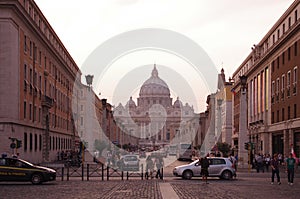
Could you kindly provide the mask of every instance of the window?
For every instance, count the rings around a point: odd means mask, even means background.
[[[41,56],[42,58],[41,52],[40,50],[39,53],[39,64],[41,67],[41,58],[42,60]]]
[[[33,140],[32,133],[30,133],[29,144],[29,148],[31,152],[33,146],[31,145],[33,145],[33,141],[32,138]]]
[[[282,82],[281,88],[282,93],[283,92],[285,87],[285,75],[282,75],[282,81],[281,84]]]
[[[291,17],[289,17],[288,20],[288,26],[290,29],[291,25]]]
[[[33,111],[33,121],[36,121],[36,116],[37,108],[38,107],[34,106]]]
[[[42,135],[39,135],[39,151],[43,150],[42,149]],[[49,146],[51,147],[51,143],[50,144]],[[51,138],[50,141],[51,142]]]
[[[33,119],[32,118],[32,104],[30,104],[29,107],[29,112],[30,110],[29,116],[29,120]]]
[[[38,121],[41,122],[41,108],[39,108],[39,112],[38,119],[39,117]]]
[[[285,33],[285,23],[283,23],[283,33]]]
[[[288,106],[288,113],[287,117],[289,118],[287,118],[288,120],[291,119],[290,116],[290,106]]]
[[[279,92],[280,82],[279,78],[277,78],[276,85],[276,94],[280,93]]]
[[[277,122],[279,122],[279,110],[277,110]]]
[[[279,41],[280,35],[280,29],[278,29],[277,32],[277,38]]]
[[[287,76],[287,87],[289,88],[290,87],[291,79],[291,73],[292,72],[288,71]]]
[[[37,138],[37,134],[34,134],[34,150],[37,151],[37,146],[38,142]]]
[[[296,9],[295,12],[295,22],[298,20],[297,11]]]
[[[285,119],[284,114],[285,114],[285,110],[286,109],[282,108],[282,121],[286,120]]]
[[[271,95],[274,96],[275,96],[275,81],[272,81],[271,90]]]
[[[45,55],[44,59],[45,71],[47,68],[47,59]]]
[[[24,78],[26,81],[27,77],[27,66],[28,65],[24,64]]]
[[[282,63],[284,66],[285,62],[285,52],[283,52],[282,55]]]
[[[32,57],[32,50],[33,52],[32,42],[30,40],[30,57]]]
[[[23,115],[24,119],[26,119],[26,115],[27,109],[26,110],[27,106],[26,108],[27,104],[26,106],[26,101],[24,101],[24,107],[23,112],[24,110]]]
[[[273,45],[275,42],[275,35],[273,33]]]
[[[29,82],[32,83],[33,72],[31,67],[30,69],[30,75],[29,79],[30,77]]]
[[[294,104],[294,118],[297,118],[297,104]]]
[[[279,61],[279,55],[277,58],[277,70],[279,67],[279,63],[280,59]]]
[[[288,61],[290,61],[291,55],[290,57],[291,48],[289,46],[288,51]]]
[[[293,94],[296,94],[297,92],[297,67],[295,67],[293,71],[294,75],[293,73]]]
[[[274,123],[274,112],[272,112],[271,119],[271,123]]]
[[[27,52],[27,37],[28,36],[24,35],[24,51]]]
[[[276,61],[272,61],[271,66],[272,70],[272,74],[275,70],[274,67],[275,63],[274,62]]]
[[[295,42],[294,47],[294,55],[297,56],[297,49],[298,47],[297,42]]]
[[[28,150],[27,149],[27,134],[28,133],[24,132],[24,151]]]

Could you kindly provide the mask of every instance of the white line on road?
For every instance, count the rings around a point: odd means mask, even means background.
[[[176,193],[173,189],[171,185],[169,184],[171,183],[159,183],[160,187],[160,189],[162,196],[163,199],[179,199],[178,195]]]

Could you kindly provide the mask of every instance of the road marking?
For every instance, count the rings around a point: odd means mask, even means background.
[[[176,193],[170,184],[171,183],[159,183],[160,189],[162,196],[163,199],[171,199],[169,198],[175,199],[179,199],[178,195]]]

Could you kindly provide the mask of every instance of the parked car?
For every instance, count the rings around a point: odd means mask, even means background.
[[[122,155],[118,163],[118,167],[122,170],[125,171],[139,171],[139,160],[138,155],[124,155],[123,157]]]
[[[219,177],[223,179],[232,179],[232,177],[236,175],[236,172],[232,165],[231,161],[227,158],[219,157],[209,157],[208,159],[210,163],[210,165],[208,169],[209,173],[209,177]],[[184,165],[178,166],[174,168],[173,173],[174,176],[179,176],[183,178],[184,179],[191,179],[192,177],[196,177],[201,176],[201,166],[199,160],[196,160],[191,163],[186,165]]]
[[[34,165],[24,160],[16,158],[15,158],[4,157],[0,158],[0,181],[25,181],[23,182],[29,181],[33,184],[40,184],[44,182],[50,181],[54,181],[56,178],[56,171],[52,169],[45,167]]]

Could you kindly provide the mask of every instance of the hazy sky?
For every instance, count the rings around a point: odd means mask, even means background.
[[[267,32],[291,4],[294,0],[185,0],[87,0],[83,1],[75,0],[35,0],[49,22],[79,67],[80,68],[92,51],[107,40],[117,35],[127,31],[144,28],[160,28],[174,31],[184,35],[197,43],[204,49],[215,65],[218,71],[223,67],[226,75],[228,79],[251,51],[251,46],[259,42]],[[165,65],[174,63],[177,58],[168,63],[159,56],[151,55],[152,57],[144,63],[138,62],[138,64],[150,64],[154,62]],[[188,102],[192,104],[201,102],[199,110],[203,111],[205,104],[206,94],[202,94],[203,99],[197,99],[198,102]],[[110,97],[108,91],[101,90],[102,95]],[[128,64],[133,58],[124,61]]]

